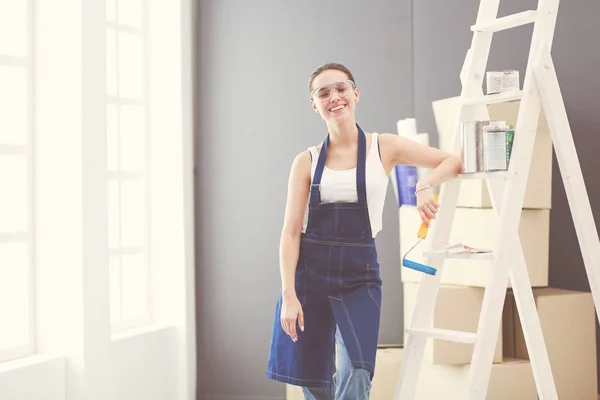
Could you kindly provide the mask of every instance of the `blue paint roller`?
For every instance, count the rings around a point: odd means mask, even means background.
[[[428,225],[424,222],[422,222],[419,229],[417,233],[418,240],[405,254],[402,259],[402,266],[421,272],[431,275],[436,275],[437,269],[432,267],[406,258],[409,253],[423,240],[426,238],[428,231]],[[437,194],[433,196],[437,202],[438,196]]]

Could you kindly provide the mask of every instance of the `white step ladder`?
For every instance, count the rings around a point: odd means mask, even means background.
[[[405,347],[405,356],[394,398],[398,400],[413,400],[427,340],[436,339],[475,344],[464,398],[471,400],[485,399],[487,390],[509,277],[514,294],[539,398],[546,400],[558,398],[519,237],[518,230],[541,107],[543,105],[574,222],[598,317],[600,301],[600,243],[550,52],[560,0],[539,0],[538,8],[497,19],[499,0],[481,0],[476,23],[471,29],[474,33],[460,76],[462,85],[460,121],[489,120],[487,104],[517,100],[521,100],[509,167],[509,171],[464,175],[442,185],[440,196],[441,207],[437,218],[432,225],[425,262],[438,270],[436,275],[423,275],[419,288]],[[493,207],[498,217],[498,234],[491,259],[491,276],[486,288],[477,332],[459,332],[432,328],[432,319],[445,257],[445,246],[448,241],[460,187],[460,179],[486,179]],[[482,87],[493,33],[531,23],[535,24],[522,91],[483,96]],[[458,126],[454,152],[459,155],[460,141]]]

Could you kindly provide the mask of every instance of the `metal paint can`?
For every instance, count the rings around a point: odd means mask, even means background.
[[[506,160],[507,168],[509,167],[514,139],[514,129],[510,128],[506,130]]]
[[[461,123],[460,135],[461,143],[461,157],[463,161],[463,173],[474,173],[484,171],[484,157],[483,128],[489,124],[489,121],[465,121]]]
[[[500,128],[494,126],[485,127],[483,136],[484,142],[484,168],[485,172],[500,171],[508,170],[507,153],[508,145],[506,129]]]

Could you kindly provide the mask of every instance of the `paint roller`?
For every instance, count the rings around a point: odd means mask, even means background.
[[[429,228],[427,223],[422,222],[419,229],[417,233],[418,239],[416,243],[406,252],[402,259],[402,266],[421,272],[431,275],[436,275],[437,269],[427,265],[406,258],[409,253],[423,240],[426,238]],[[436,193],[434,197],[437,202],[438,196]]]

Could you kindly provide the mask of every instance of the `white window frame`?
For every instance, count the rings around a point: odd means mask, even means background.
[[[0,143],[0,156],[7,155],[21,155],[27,158],[27,217],[28,225],[26,231],[4,233],[0,233],[0,243],[26,242],[28,250],[28,271],[29,329],[27,343],[22,346],[0,350],[0,363],[11,360],[28,356],[35,352],[35,320],[34,263],[33,259],[34,249],[34,227],[33,198],[34,192],[33,167],[33,122],[34,76],[33,67],[34,63],[33,56],[34,52],[33,43],[33,14],[34,0],[25,0],[27,4],[27,53],[26,57],[13,56],[0,53],[0,66],[22,67],[27,73],[27,143],[23,145],[12,145]]]
[[[110,261],[114,256],[120,257],[133,254],[144,254],[146,258],[145,271],[147,278],[147,313],[143,317],[129,320],[123,319],[123,305],[122,301],[123,295],[123,269],[120,263],[118,269],[118,277],[117,300],[110,295],[111,309],[113,301],[118,301],[119,317],[113,324],[111,315],[111,330],[113,334],[147,325],[152,322],[151,281],[151,250],[150,245],[151,199],[150,195],[151,185],[150,169],[149,117],[149,96],[148,77],[149,59],[148,7],[147,0],[142,0],[142,24],[141,28],[130,26],[119,22],[118,2],[122,0],[106,0],[114,3],[116,17],[114,22],[106,19],[106,31],[115,31],[116,40],[115,54],[117,90],[116,95],[106,95],[106,108],[110,105],[116,106],[117,112],[117,123],[118,137],[120,137],[120,111],[122,106],[133,105],[142,107],[144,112],[145,138],[146,147],[145,156],[145,172],[133,172],[121,171],[121,150],[119,145],[118,156],[118,171],[107,170],[107,183],[131,179],[144,181],[145,187],[146,215],[146,235],[144,245],[139,247],[121,247],[108,249],[107,268],[110,274]],[[120,96],[119,91],[119,32],[123,32],[141,36],[143,44],[143,90],[142,100]],[[121,209],[121,192],[119,188],[119,209]],[[121,229],[121,225],[119,220],[119,232]],[[109,284],[112,285],[112,278]]]

